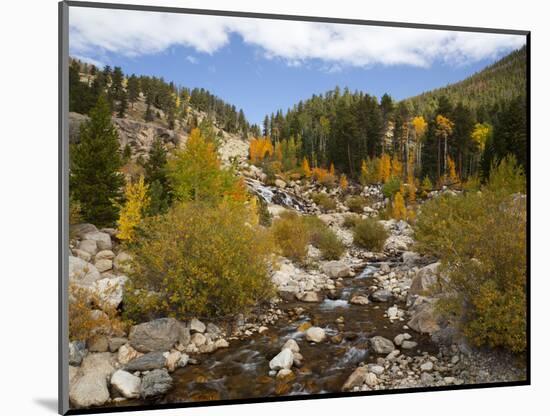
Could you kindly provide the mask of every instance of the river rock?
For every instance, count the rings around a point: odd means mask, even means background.
[[[203,323],[199,320],[195,318],[194,318],[190,321],[189,326],[189,327],[192,333],[195,332],[200,333],[204,333],[206,329],[206,327],[204,323]]]
[[[175,371],[175,369],[179,367],[179,363],[182,355],[182,353],[176,350],[166,354],[165,353],[166,361],[166,368],[167,368],[169,372],[171,372]]]
[[[81,408],[93,406],[100,406],[104,404],[109,400],[110,396],[107,384],[107,380],[105,376],[98,372],[91,372],[81,376],[70,386],[69,393],[69,398],[72,405],[77,408]]]
[[[293,355],[293,365],[298,368],[301,368],[303,364],[303,355],[298,352],[294,352]]]
[[[403,334],[398,334],[394,339],[394,344],[398,346],[399,346],[404,342],[402,341],[409,340],[411,337],[411,335],[407,333],[401,333]]]
[[[300,351],[300,347],[299,346],[295,340],[291,338],[292,339],[288,339],[282,347],[282,349],[286,349],[284,348],[290,349],[293,353],[297,353]]]
[[[91,233],[99,231],[98,230],[96,226],[92,224],[86,223],[82,223],[80,224],[76,224],[70,225],[70,235],[80,239],[83,239],[84,234]],[[77,113],[72,113],[75,114]]]
[[[365,384],[367,384],[370,388],[374,387],[378,384],[378,380],[377,376],[373,373],[372,372],[368,372],[365,377]]]
[[[438,277],[440,265],[440,262],[436,262],[420,269],[416,274],[411,283],[411,286],[408,293],[420,295],[424,294],[434,287],[438,282]]]
[[[427,361],[420,366],[420,370],[428,372],[433,370],[433,366],[434,368],[433,362],[429,361]]]
[[[402,255],[403,262],[406,266],[410,267],[414,267],[420,259],[421,257],[418,253],[410,251],[405,251]]]
[[[87,340],[87,347],[90,352],[107,352],[109,348],[109,342],[108,338],[104,335],[94,335]]]
[[[97,244],[95,240],[82,240],[78,245],[78,249],[87,253],[91,256],[97,255],[96,254],[98,250]]]
[[[367,296],[359,295],[356,295],[352,296],[349,302],[349,303],[357,305],[366,305],[370,302],[369,301]]]
[[[386,274],[390,273],[391,269],[390,270],[390,265],[387,263],[381,263],[380,266],[380,272],[384,274]]]
[[[115,391],[116,391],[124,397],[127,398],[139,398],[140,394],[141,384],[141,379],[138,377],[126,371],[122,370],[118,370],[113,373],[111,380],[111,384]]]
[[[427,386],[430,385],[432,385],[434,382],[434,376],[431,374],[426,372],[422,372],[424,373],[421,373],[421,383]]]
[[[120,348],[128,342],[127,338],[121,337],[111,337],[109,340],[109,351],[113,353],[117,352]]]
[[[342,388],[343,391],[352,391],[355,387],[359,387],[364,384],[368,371],[367,367],[361,366],[354,370],[352,374],[348,378],[344,384]]]
[[[430,302],[425,302],[415,308],[410,319],[407,324],[410,328],[417,332],[421,333],[432,334],[440,329],[438,322],[438,316],[435,310],[434,305]]]
[[[274,184],[279,188],[280,188],[284,189],[286,186],[286,182],[280,179],[275,179]]]
[[[99,250],[112,250],[112,244],[110,235],[107,233],[97,231],[95,232],[90,232],[83,235],[82,238],[84,240],[92,240],[96,241]]]
[[[295,376],[292,370],[290,369],[282,369],[278,371],[276,377],[277,379],[282,381],[287,382],[295,378]]]
[[[132,259],[131,255],[125,252],[121,251],[116,256],[113,261],[113,264],[115,272],[120,273],[127,274],[131,272],[131,263]]]
[[[293,364],[293,352],[289,349],[285,348],[270,361],[269,364],[270,369],[277,371],[283,369],[290,369]]]
[[[370,344],[373,350],[378,354],[388,354],[392,352],[395,348],[393,342],[381,336],[377,336],[370,338]]]
[[[385,370],[383,366],[375,364],[369,364],[368,367],[369,372],[370,372],[378,376],[382,375],[383,374]]]
[[[101,353],[91,353],[85,356],[82,361],[80,369],[83,374],[96,373],[100,373],[103,377],[107,378],[111,376],[115,369],[115,358],[113,354],[106,352]]]
[[[182,368],[186,366],[189,362],[190,364],[190,358],[188,354],[182,353],[180,359],[178,363],[178,367]]]
[[[75,341],[69,343],[69,365],[74,366],[80,366],[83,359],[86,355],[88,351],[86,349],[86,344],[81,341]]]
[[[69,256],[69,280],[77,285],[87,287],[91,287],[95,281],[101,279],[101,275],[95,266],[77,257]]]
[[[109,278],[108,277],[95,281],[92,287],[93,291],[98,295],[101,301],[105,303],[112,308],[116,308],[122,303],[124,286],[128,279],[126,276],[118,276]],[[109,259],[104,261],[110,261]]]
[[[156,369],[148,373],[144,376],[141,383],[141,387],[140,396],[144,399],[149,399],[149,398],[162,395],[169,391],[172,386],[172,379],[167,370],[163,368],[161,369]]]
[[[132,360],[125,365],[124,369],[131,372],[136,371],[147,371],[162,368],[166,365],[166,358],[163,352],[157,352],[151,352],[143,355]]]
[[[175,318],[162,318],[134,326],[130,329],[129,338],[129,342],[133,348],[141,352],[164,351],[170,350],[175,343],[179,340],[181,327],[180,323]]]
[[[94,264],[100,273],[102,273],[111,270],[113,265],[112,260],[106,259],[95,260]]]
[[[140,355],[144,355],[133,348],[128,344],[125,344],[120,347],[119,346],[117,359],[120,364],[126,364],[136,358],[142,356]]]
[[[372,300],[376,302],[387,302],[392,299],[393,296],[391,291],[390,291],[386,289],[381,289],[377,290],[373,293],[371,295]]]
[[[73,255],[85,261],[85,262],[89,262],[91,261],[92,255],[85,251],[78,249],[73,248],[72,251],[71,249]]]
[[[322,264],[322,271],[326,274],[331,278],[335,279],[340,278],[351,277],[351,270],[349,266],[342,261],[330,261]]]
[[[404,340],[401,345],[401,348],[406,349],[413,349],[418,346],[417,342],[406,340]]]
[[[318,303],[323,301],[323,297],[321,293],[320,292],[310,291],[306,291],[308,292],[298,293],[295,295],[297,299],[303,302],[314,303]]]
[[[191,336],[191,343],[193,343],[196,347],[200,347],[206,344],[207,342],[207,338],[201,333],[197,333],[199,332],[195,333]]]
[[[214,345],[215,349],[226,348],[230,347],[229,346],[229,342],[226,340],[222,338],[215,340]]]
[[[326,338],[326,335],[325,330],[319,327],[310,327],[306,332],[306,340],[312,342],[319,343],[323,342]]]

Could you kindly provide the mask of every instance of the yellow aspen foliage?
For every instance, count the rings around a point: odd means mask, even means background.
[[[447,160],[449,175],[449,181],[453,184],[458,183],[459,179],[456,173],[455,163],[453,159],[449,156]]]
[[[427,123],[425,119],[421,116],[418,116],[413,118],[412,122],[415,132],[417,140],[421,139],[424,135],[426,131],[427,127]]]
[[[272,156],[274,151],[272,143],[270,137],[265,137],[261,138],[256,138],[251,140],[249,146],[249,151],[250,159],[252,163],[256,163],[260,162],[267,156]]]
[[[310,168],[308,160],[304,156],[302,163],[302,169],[303,173],[306,178],[310,178],[312,174],[312,172]]]
[[[405,220],[407,217],[407,210],[406,208],[404,199],[401,192],[397,192],[394,197],[393,203],[392,206],[392,217],[397,220]]]
[[[395,155],[391,161],[391,171],[390,176],[398,177],[398,178],[402,177],[403,173],[403,166],[396,155]]]
[[[341,189],[345,191],[347,190],[349,185],[348,182],[346,175],[344,175],[344,174],[340,176],[340,179],[339,184]]]
[[[407,179],[408,190],[407,188],[407,198],[409,203],[414,203],[416,199],[416,193],[417,189],[414,176],[410,172]]]
[[[363,159],[361,163],[361,168],[360,181],[363,186],[364,186],[368,183],[367,182],[369,176],[369,172],[367,164],[365,160]]]
[[[483,152],[487,140],[490,136],[492,131],[491,125],[487,123],[476,123],[472,132],[471,135],[472,140],[477,144],[480,151]]]
[[[436,135],[440,136],[441,137],[447,137],[451,135],[454,127],[454,123],[450,120],[444,116],[440,115],[436,115],[436,127],[437,125]]]
[[[391,176],[391,162],[390,158],[388,154],[384,153],[381,157],[380,159],[379,166],[379,181],[385,183]]]
[[[136,227],[142,222],[144,210],[148,207],[150,200],[148,193],[148,185],[145,184],[143,174],[135,183],[129,182],[125,188],[125,202],[120,211],[120,216],[117,224],[119,232],[117,236],[120,240],[125,240],[129,242],[133,242],[136,236],[135,231]]]
[[[335,174],[335,168],[333,163],[331,162],[329,171],[330,175],[334,176]]]

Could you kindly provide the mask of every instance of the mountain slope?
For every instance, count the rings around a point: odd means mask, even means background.
[[[526,65],[527,59],[526,46],[513,52],[477,73],[459,82],[440,88],[435,89],[404,100],[411,105],[416,114],[431,115],[437,106],[437,98],[442,95],[446,95],[454,106],[460,102],[473,110],[488,109],[502,102],[508,102],[519,95],[524,94],[526,90]]]

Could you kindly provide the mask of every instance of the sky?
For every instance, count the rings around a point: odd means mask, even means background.
[[[327,91],[337,86],[365,92],[378,97],[386,93],[399,100],[461,80],[485,67],[525,43],[525,36],[355,25],[242,18],[69,7],[69,51],[71,56],[98,65],[120,66],[126,74],[158,76],[184,87],[203,87],[238,108],[242,108],[249,122],[260,124],[266,114],[291,107],[299,101]]]

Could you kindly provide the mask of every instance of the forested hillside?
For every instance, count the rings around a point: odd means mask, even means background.
[[[385,93],[380,99],[364,92],[338,88],[299,102],[285,113],[281,110],[264,118],[263,135],[270,138],[271,146],[282,148],[274,154],[280,160],[273,166],[277,172],[280,165],[289,170],[298,167],[306,159],[310,166],[328,170],[332,163],[336,169],[352,178],[369,182],[379,180],[374,173],[380,170],[380,164],[392,160],[395,176],[408,181],[428,179],[440,185],[479,176],[486,178],[492,163],[511,153],[523,167],[526,162],[525,48],[514,52],[477,74],[458,83],[398,103]]]

